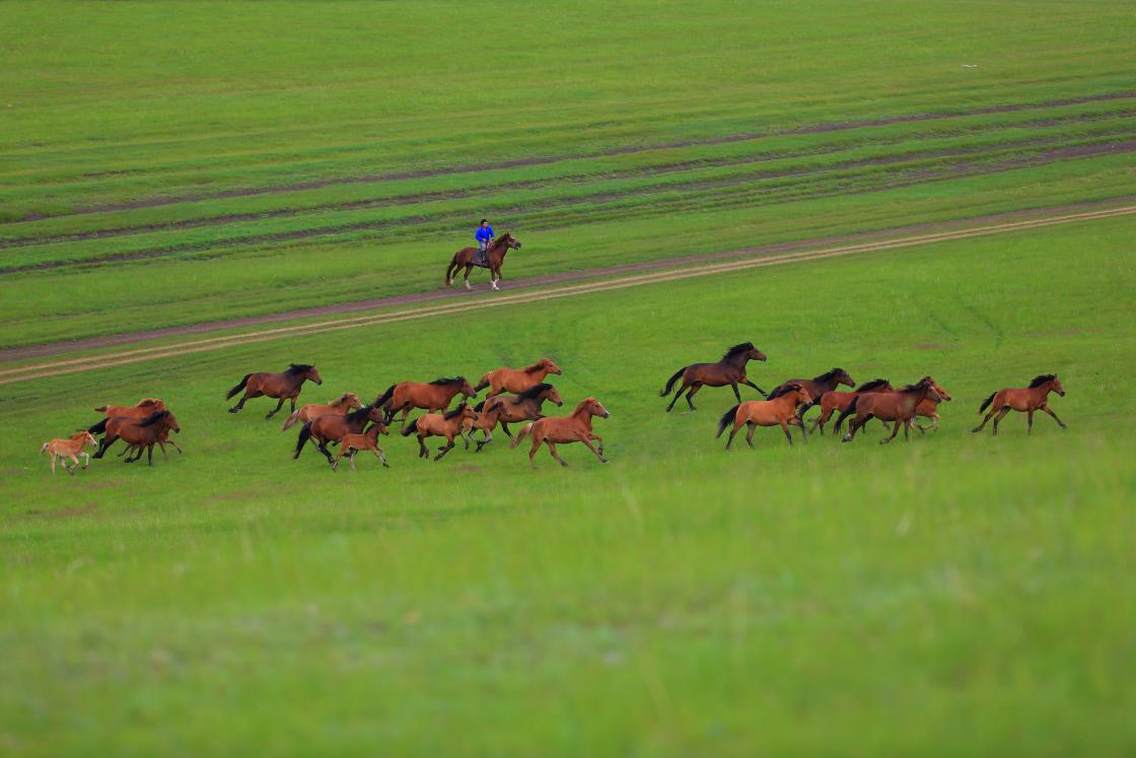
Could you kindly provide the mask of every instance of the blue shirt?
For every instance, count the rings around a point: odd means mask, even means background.
[[[480,242],[487,242],[495,236],[491,226],[481,227],[479,226],[475,233],[475,239]]]

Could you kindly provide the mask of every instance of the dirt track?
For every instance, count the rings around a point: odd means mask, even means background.
[[[708,257],[693,257],[536,278],[512,286],[521,292],[448,302],[374,314],[334,319],[183,342],[179,344],[137,348],[110,355],[78,358],[0,370],[0,385],[22,381],[170,357],[271,340],[429,317],[454,312],[531,302],[731,272],[767,266],[852,255],[1011,232],[1062,224],[1136,214],[1136,204],[1092,210],[1047,209],[1036,217],[992,223],[973,220],[968,225],[946,230],[916,234],[849,244],[798,243],[737,251],[716,257],[720,262],[707,264]],[[286,320],[430,300],[453,300],[461,293],[446,292],[413,295],[274,315],[262,320]],[[36,355],[35,349],[56,351],[97,348],[167,336],[177,332],[166,330],[70,343],[21,348],[0,352],[0,360],[18,360]],[[649,272],[551,288],[548,284],[637,270]],[[182,328],[203,331],[232,328],[254,323],[248,319]],[[675,264],[704,263],[700,268],[672,269]]]

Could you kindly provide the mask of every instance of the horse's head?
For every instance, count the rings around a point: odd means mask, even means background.
[[[543,394],[543,399],[553,402],[557,406],[563,406],[563,401],[557,389],[549,384],[547,389]]]
[[[842,368],[834,368],[832,372],[837,383],[837,386],[841,385],[845,385],[849,387],[854,387],[855,383],[849,374]]]
[[[96,439],[90,431],[84,430],[71,436],[70,440],[77,441],[81,441],[83,447],[90,446],[97,446],[98,443]]]
[[[299,377],[300,381],[310,380],[314,382],[318,385],[322,385],[322,380],[317,369],[314,365],[306,364],[290,364],[286,373]]]
[[[464,377],[458,377],[454,382],[459,384],[458,391],[461,394],[466,397],[473,397],[477,395],[477,392]]]
[[[1065,391],[1060,381],[1055,374],[1052,379],[1052,385],[1051,383],[1052,390],[1058,393],[1058,395],[1064,397],[1065,395]]]
[[[370,436],[372,440],[376,440],[379,434],[389,435],[389,427],[381,413],[380,418],[377,420],[372,419],[373,422],[365,433]]]
[[[562,370],[555,362],[547,358],[543,358],[539,363],[540,367],[550,374],[562,375]]]
[[[347,392],[329,404],[335,407],[344,407],[349,410],[360,409],[363,405],[359,397],[354,392]]]
[[[814,399],[812,395],[806,387],[802,385],[797,385],[797,404],[802,405],[807,405],[812,403]]]
[[[508,249],[520,249],[522,246],[521,242],[515,238],[508,232],[504,232],[497,240],[497,245],[506,247]]]
[[[930,382],[932,391],[940,397],[942,401],[951,401],[952,398],[948,391],[940,385],[934,379],[927,375],[924,379]]]
[[[380,406],[373,405],[367,407],[366,419],[373,423],[386,425],[388,420],[384,411]]]
[[[940,402],[945,398],[936,391],[934,380],[929,376],[925,376],[916,383],[904,388],[901,391],[920,393],[925,397],[935,402]]]
[[[594,397],[588,397],[583,400],[577,408],[576,413],[584,413],[593,416],[598,416],[602,418],[608,418],[610,415],[609,411]]]
[[[748,349],[745,355],[746,355],[747,360],[767,361],[767,356],[762,352],[750,343],[748,343]]]

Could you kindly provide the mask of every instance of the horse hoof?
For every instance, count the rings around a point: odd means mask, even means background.
[[[235,414],[239,412],[239,409],[233,408],[231,408],[227,410],[230,413]]]
[[[472,290],[472,289],[471,285],[467,282],[465,282],[465,288],[467,291]]]

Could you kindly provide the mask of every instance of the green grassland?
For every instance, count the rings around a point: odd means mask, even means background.
[[[0,125],[0,345],[11,346],[418,291],[440,285],[444,264],[483,214],[527,242],[507,263],[507,278],[1078,202],[1131,197],[1136,85],[1129,62],[1136,22],[1125,2],[793,3],[553,3],[145,3],[81,4],[0,4]]]
[[[0,744],[14,753],[309,752],[739,754],[772,753],[1128,754],[1134,746],[1132,542],[1136,438],[1126,420],[1136,409],[1126,378],[1136,369],[1131,221],[1117,219],[834,261],[816,262],[473,313],[459,324],[440,319],[354,330],[1,387],[0,407],[10,430],[0,441],[7,506],[0,513]],[[247,370],[315,360],[326,381],[302,395],[312,401],[349,389],[371,395],[397,379],[482,370],[552,354],[565,369],[556,382],[570,403],[594,393],[613,413],[598,425],[613,462],[602,467],[580,446],[564,447],[568,469],[495,443],[480,455],[458,449],[440,464],[417,461],[412,440],[388,438],[389,471],[361,458],[358,472],[331,472],[311,450],[292,462],[293,435],[262,419],[269,402],[253,401],[239,417],[225,413],[224,392]],[[882,375],[904,382],[930,372],[953,393],[940,432],[881,448],[878,430],[846,446],[827,436],[788,448],[778,430],[762,430],[758,450],[722,451],[713,423],[732,402],[727,390],[705,390],[697,412],[665,414],[657,388],[683,362],[712,358],[740,339],[751,339],[770,356],[750,373],[761,386],[842,365],[859,381]],[[147,467],[107,458],[73,477],[48,475],[38,442],[93,420],[92,405],[162,395],[178,413],[185,452]],[[969,435],[978,402],[999,385],[1019,385],[1041,371],[1058,371],[1069,394],[1052,402],[1069,431],[1042,417],[1029,437],[1019,415],[1008,418],[998,439]]]

